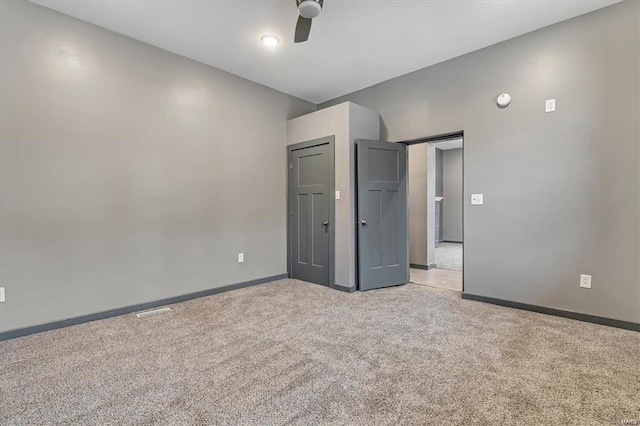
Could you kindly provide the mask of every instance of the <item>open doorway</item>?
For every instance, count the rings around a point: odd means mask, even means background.
[[[416,284],[424,285],[458,291],[463,291],[463,154],[464,145],[462,132],[438,137],[406,142],[408,146],[408,172],[409,236],[410,280]]]

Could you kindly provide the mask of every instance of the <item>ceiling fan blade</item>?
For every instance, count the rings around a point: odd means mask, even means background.
[[[312,20],[299,16],[296,26],[295,32],[294,43],[298,43],[307,41],[310,33]]]

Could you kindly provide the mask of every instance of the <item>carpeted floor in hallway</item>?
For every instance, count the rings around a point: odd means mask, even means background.
[[[173,305],[170,313],[140,319],[131,314],[21,338],[0,343],[0,425],[65,424],[171,424],[237,424],[260,425],[298,424],[423,425],[617,425],[623,419],[640,419],[640,333],[463,300],[458,293],[411,284],[382,290],[349,294],[294,280],[284,280]]]
[[[449,270],[462,271],[463,269],[463,244],[459,243],[446,243],[442,242],[435,249],[435,260],[436,268]]]

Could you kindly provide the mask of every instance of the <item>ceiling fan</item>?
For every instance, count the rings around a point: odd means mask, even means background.
[[[308,40],[311,28],[312,19],[318,16],[322,9],[324,0],[295,0],[299,15],[295,30],[294,42],[297,43],[304,42]]]

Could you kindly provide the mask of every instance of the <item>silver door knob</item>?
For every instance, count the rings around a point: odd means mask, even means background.
[[[329,221],[328,220],[324,220],[326,221],[323,221],[323,226],[325,226],[325,227],[329,225]]]
[[[363,226],[366,226],[367,224],[367,220],[362,219],[360,222]]]

